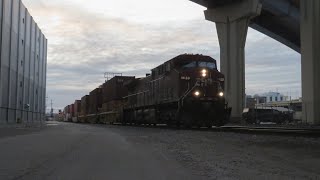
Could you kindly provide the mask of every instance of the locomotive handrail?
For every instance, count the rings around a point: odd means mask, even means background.
[[[183,103],[186,96],[196,87],[197,87],[197,86],[199,82],[199,80],[197,80],[194,86],[189,90],[189,87],[183,96],[181,96],[180,100],[179,98],[179,103],[181,100],[182,104],[183,107]]]
[[[98,115],[103,115],[112,114],[119,113],[116,111],[110,111],[106,112],[103,112]]]
[[[134,96],[148,92],[150,91],[148,90],[146,91],[145,91],[133,94],[123,97],[123,99],[125,99],[129,97]]]
[[[152,82],[154,82],[162,79],[166,76],[161,76],[160,78],[153,80],[149,81]]]

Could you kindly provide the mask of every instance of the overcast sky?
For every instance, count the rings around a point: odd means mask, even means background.
[[[136,1],[126,0],[22,0],[49,41],[48,51],[47,95],[49,100],[53,99],[54,109],[60,109],[87,94],[93,89],[104,82],[104,72],[120,72],[126,75],[142,76],[155,66],[182,53],[206,54],[216,59],[220,65],[219,45],[214,23],[206,21],[203,14],[205,8],[186,0],[142,0]],[[270,91],[278,91],[286,95],[290,95],[294,97],[301,96],[301,75],[300,54],[272,39],[250,28],[248,35],[246,50],[246,94],[262,93]]]

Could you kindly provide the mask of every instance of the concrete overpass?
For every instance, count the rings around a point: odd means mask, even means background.
[[[252,18],[249,25],[251,28],[255,29],[260,32],[267,35],[284,44],[296,51],[300,53],[300,5],[299,0],[260,0],[262,7],[260,15]],[[217,1],[203,0],[190,0],[208,8],[215,8],[221,6],[225,6],[232,3],[238,3],[243,0],[221,0]]]
[[[320,49],[320,32],[320,0],[190,0],[196,3],[206,7],[205,18],[210,21],[215,22],[219,39],[221,51],[221,71],[226,75],[226,98],[233,109],[232,116],[235,119],[239,119],[244,105],[245,81],[245,47],[247,32],[249,26],[269,36],[293,49],[301,54],[302,60],[302,87],[303,109],[303,121],[312,124],[320,124]]]

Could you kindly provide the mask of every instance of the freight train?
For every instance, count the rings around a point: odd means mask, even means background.
[[[93,123],[112,123],[131,124],[149,124],[147,125],[165,124],[169,126],[202,127],[222,126],[228,122],[231,112],[225,99],[224,88],[224,75],[218,71],[216,61],[211,57],[202,55],[184,54],[176,57],[166,62],[151,70],[151,73],[142,78],[136,78],[132,76],[116,76],[106,82],[85,96],[75,102],[81,108],[64,108],[79,112],[65,112],[76,117],[67,117],[74,122]]]

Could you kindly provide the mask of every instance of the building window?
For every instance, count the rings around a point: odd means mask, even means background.
[[[280,100],[283,101],[283,97],[280,97]]]
[[[278,101],[278,97],[275,97],[275,101]]]
[[[22,81],[20,81],[20,87],[22,87]]]
[[[23,66],[23,60],[21,60],[21,66]]]
[[[22,40],[22,46],[24,44],[24,40]]]
[[[272,102],[272,95],[270,98],[270,102]]]
[[[23,25],[25,23],[25,19],[23,17],[22,22],[23,20]]]

